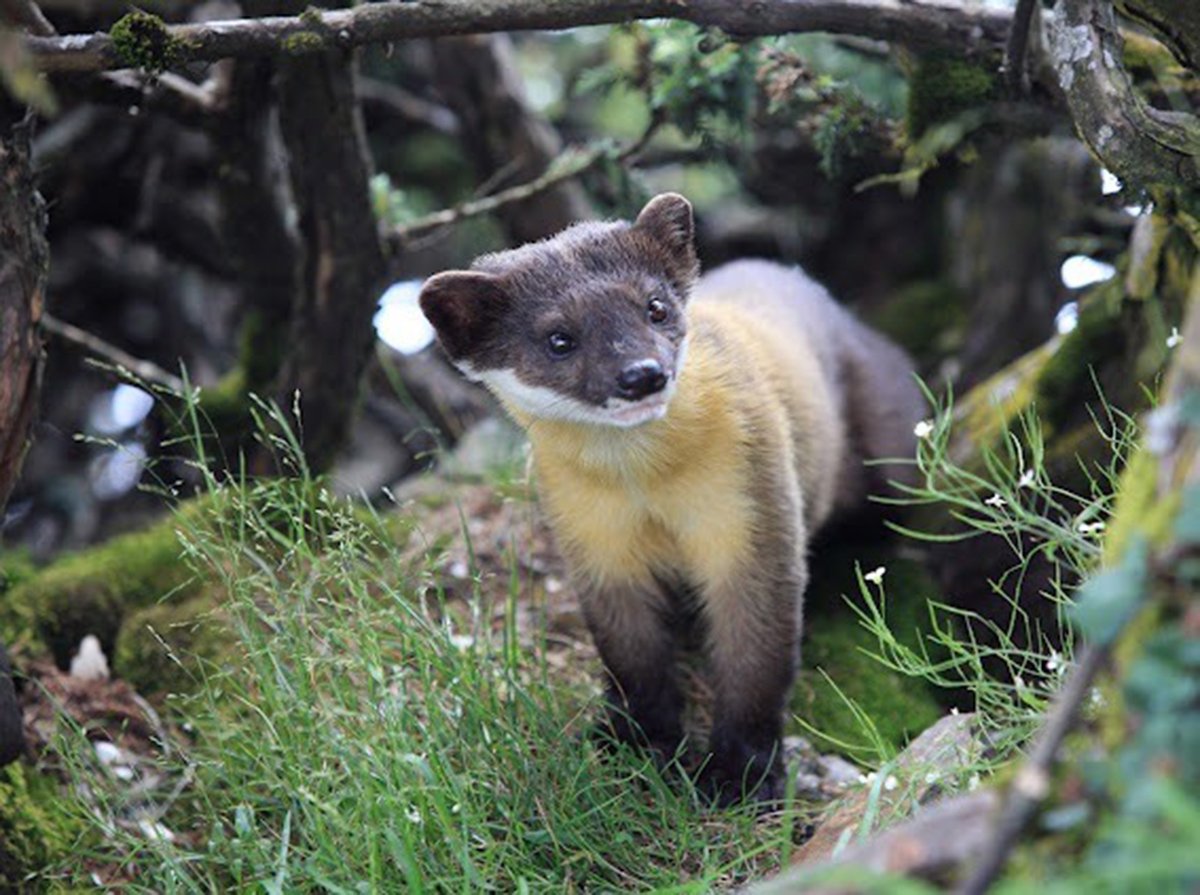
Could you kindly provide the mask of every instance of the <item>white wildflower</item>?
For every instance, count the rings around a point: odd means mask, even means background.
[[[987,505],[996,508],[1001,508],[1006,506],[1006,501],[999,493],[995,493],[983,502]]]
[[[163,841],[170,842],[175,840],[175,833],[161,823],[144,818],[139,818],[137,821],[138,828],[144,838],[150,841]]]
[[[1166,346],[1170,349],[1177,347],[1182,342],[1183,338],[1177,327],[1172,327],[1171,332],[1166,339]]]
[[[967,787],[968,791],[974,791],[979,787],[980,781],[980,777],[978,773],[973,773],[968,780]]]
[[[1061,655],[1057,650],[1053,650],[1045,663],[1046,670],[1053,673],[1057,672],[1059,673],[1066,668]]]
[[[1027,469],[1022,473],[1016,485],[1020,488],[1030,488],[1034,486],[1035,482],[1035,472],[1031,469]]]
[[[886,571],[886,567],[880,566],[863,575],[863,579],[877,586],[882,586],[883,577]]]
[[[415,805],[410,805],[405,814],[406,817],[411,823],[418,824],[422,823],[422,817]]]
[[[1082,522],[1077,525],[1077,531],[1086,536],[1098,534],[1104,531],[1106,526],[1104,521],[1099,520],[1092,523]]]
[[[451,645],[460,650],[466,650],[471,648],[475,643],[475,638],[471,635],[467,635],[451,634],[449,638]]]
[[[925,774],[924,779],[925,784],[931,785],[937,782],[940,779],[940,775],[936,772],[932,771]]]
[[[933,432],[935,427],[932,420],[922,420],[916,424],[913,431],[915,436],[919,439],[927,439]]]
[[[884,781],[883,788],[887,791],[894,791],[898,785],[898,779],[893,775],[889,775]]]

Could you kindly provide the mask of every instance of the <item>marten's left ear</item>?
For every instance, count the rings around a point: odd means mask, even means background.
[[[419,299],[422,311],[437,332],[440,343],[454,362],[474,361],[492,342],[499,322],[510,307],[509,297],[497,278],[489,274],[473,271],[449,271],[430,277],[423,286]]]
[[[691,286],[698,274],[698,263],[694,242],[694,223],[692,205],[682,196],[675,193],[663,193],[649,201],[635,221],[634,228],[648,235],[668,253],[668,264],[673,277],[679,285],[685,289]]]

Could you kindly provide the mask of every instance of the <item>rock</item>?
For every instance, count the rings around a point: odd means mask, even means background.
[[[821,767],[821,775],[827,784],[843,787],[860,781],[863,774],[862,769],[836,754],[818,756],[818,760]]]
[[[878,789],[878,823],[885,824],[903,808],[915,802],[924,803],[943,791],[942,782],[953,779],[977,761],[986,748],[978,733],[974,714],[950,714],[943,717],[917,737],[886,769],[887,776]],[[812,864],[829,859],[846,831],[859,828],[870,803],[873,785],[864,785],[851,791],[817,827],[815,834],[797,850],[793,862],[797,864]]]
[[[505,470],[524,470],[526,450],[526,437],[516,426],[501,417],[487,417],[470,427],[464,434],[452,452],[442,460],[441,468],[444,476],[454,479],[472,481],[485,480]]]
[[[863,891],[862,887],[851,885],[821,884],[821,878],[840,868],[853,868],[855,872],[885,873],[934,879],[977,859],[995,835],[994,825],[1000,802],[998,794],[994,790],[986,789],[946,799],[918,812],[916,816],[863,842],[848,845],[835,859],[816,865],[796,868],[752,889],[752,895],[779,895],[802,892],[812,895],[840,895]]]
[[[809,740],[799,736],[786,736],[783,741],[785,764],[794,775],[794,789],[796,798],[805,801],[828,801],[840,795],[845,787],[862,779],[862,770],[838,755],[821,755]]]
[[[0,767],[14,761],[23,754],[25,747],[22,712],[16,698],[10,663],[4,646],[0,643]]]
[[[99,681],[108,680],[110,676],[109,665],[99,640],[95,635],[89,634],[82,639],[77,653],[71,659],[69,673],[72,677],[83,680]]]

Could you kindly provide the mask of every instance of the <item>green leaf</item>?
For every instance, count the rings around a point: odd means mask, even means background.
[[[1149,546],[1145,538],[1140,536],[1132,541],[1118,565],[1092,577],[1080,587],[1077,602],[1069,612],[1078,629],[1089,639],[1098,643],[1110,643],[1134,615],[1142,603],[1147,585]]]
[[[1174,527],[1174,535],[1176,540],[1183,543],[1200,543],[1200,484],[1193,483],[1187,486],[1182,490],[1180,508],[1176,517]]]

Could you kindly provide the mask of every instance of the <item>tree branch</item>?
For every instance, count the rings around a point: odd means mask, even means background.
[[[138,379],[163,387],[177,394],[183,394],[187,388],[182,379],[170,373],[152,362],[134,357],[123,350],[72,324],[62,321],[47,313],[41,315],[42,328],[54,335],[80,347],[109,363],[132,374]]]
[[[661,124],[656,118],[637,140],[618,150],[610,146],[595,146],[585,149],[572,148],[564,151],[549,164],[545,172],[534,179],[477,199],[469,200],[453,207],[441,210],[393,228],[387,235],[394,250],[402,250],[407,242],[430,231],[467,219],[490,213],[513,203],[520,202],[583,174],[605,160],[610,159],[620,164],[627,163],[643,149]]]
[[[461,129],[457,115],[447,107],[423,98],[395,84],[373,78],[359,76],[355,89],[365,112],[369,116],[373,107],[412,126],[423,127],[448,136],[457,136]]]
[[[958,53],[999,56],[1003,50],[1012,17],[1010,11],[963,5],[942,0],[753,0],[558,0],[536,3],[525,0],[393,0],[328,11],[308,10],[303,15],[167,26],[174,52],[173,64],[214,61],[222,58],[309,52],[422,37],[524,30],[558,30],[580,26],[669,17],[720,28],[734,35],[747,36],[816,31],[856,35],[894,42],[917,49],[940,49]],[[107,33],[54,37],[28,37],[25,41],[37,65],[44,71],[91,71],[129,67]]]
[[[1052,25],[1051,57],[1078,131],[1100,161],[1123,180],[1144,184],[1165,184],[1175,187],[1200,184],[1200,116],[1154,109],[1136,91],[1122,63],[1123,42],[1111,4],[1097,0],[1061,0],[1059,19]]]

